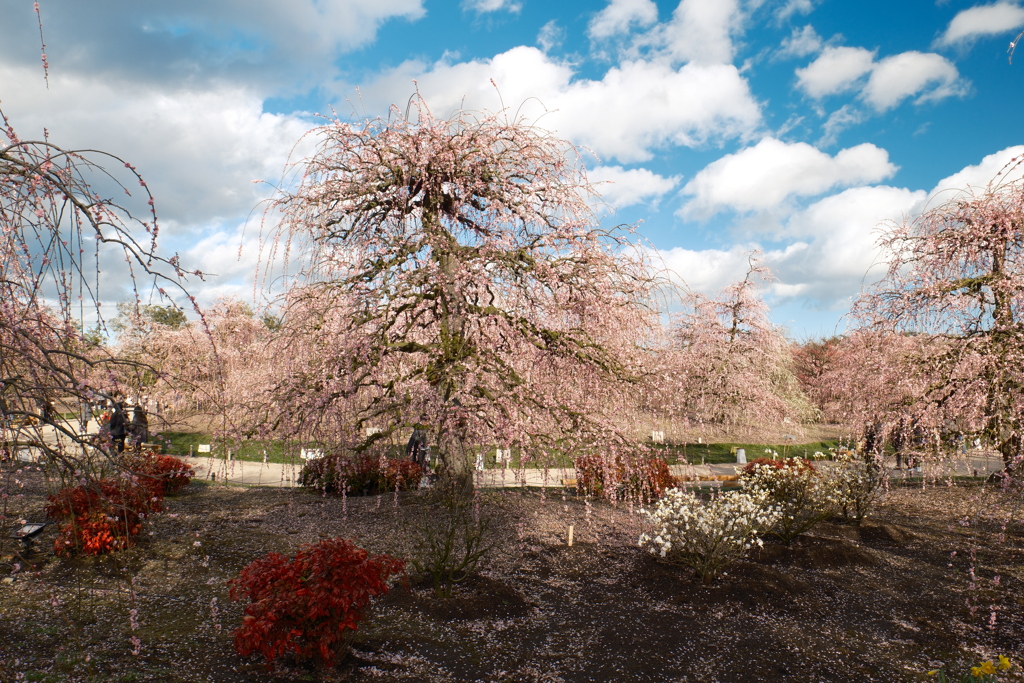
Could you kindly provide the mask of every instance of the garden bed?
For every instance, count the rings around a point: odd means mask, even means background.
[[[353,654],[330,671],[284,662],[271,674],[258,659],[238,657],[231,646],[231,630],[240,621],[241,607],[228,601],[225,582],[255,558],[269,551],[292,553],[300,545],[333,535],[352,538],[371,551],[402,555],[408,547],[397,520],[408,495],[341,499],[292,490],[193,485],[167,501],[167,512],[154,518],[141,545],[107,558],[61,559],[42,551],[13,574],[8,563],[0,564],[0,680],[71,681],[255,681],[296,680],[353,681],[922,681],[940,661],[961,673],[964,663],[999,654],[1024,659],[1024,529],[1015,521],[1002,528],[1015,500],[996,489],[974,485],[895,489],[864,527],[829,522],[788,546],[770,542],[706,588],[687,570],[659,563],[636,548],[644,517],[629,506],[591,502],[560,492],[513,491],[485,493],[480,510],[495,517],[500,544],[484,568],[444,600],[413,580],[392,590],[357,634]],[[42,514],[42,473],[31,471],[16,476],[25,486],[12,491],[10,512],[30,520]],[[575,545],[566,545],[569,524],[574,526]],[[46,550],[55,532],[47,531],[40,544]],[[135,608],[139,629],[131,629],[130,610]],[[133,655],[132,634],[140,639],[139,654]],[[16,546],[7,540],[2,551],[9,556]]]

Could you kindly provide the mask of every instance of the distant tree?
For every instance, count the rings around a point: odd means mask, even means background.
[[[153,370],[145,389],[146,393],[170,407],[221,418],[215,425],[230,432],[243,431],[252,432],[254,428],[245,420],[250,402],[264,400],[263,394],[273,373],[272,366],[282,360],[274,355],[282,350],[269,348],[273,332],[246,302],[222,298],[203,311],[198,320],[175,327],[153,323],[143,318],[141,327],[129,327],[123,334],[116,351],[120,357],[135,359]]]
[[[929,377],[927,363],[921,360],[927,357],[928,339],[919,336],[883,330],[861,329],[844,336],[808,342],[796,347],[797,374],[802,387],[825,421],[845,425],[852,434],[876,433],[881,441],[903,438],[911,425],[931,430],[943,422],[919,398],[928,386]]]
[[[742,279],[728,286],[715,298],[694,292],[687,295],[683,312],[676,315],[672,325],[669,347],[663,354],[666,380],[663,396],[669,403],[664,409],[690,422],[725,426],[779,424],[786,420],[798,422],[810,417],[810,406],[795,377],[790,345],[782,330],[771,323],[762,295],[763,287],[772,274],[753,255],[747,273]]]
[[[966,189],[947,202],[903,223],[889,225],[879,242],[889,256],[888,275],[858,298],[854,310],[861,324],[870,330],[916,334],[923,350],[915,362],[927,370],[928,382],[917,398],[945,424],[983,433],[1000,451],[1007,469],[1012,468],[1022,455],[1021,433],[1024,410],[1024,187],[1022,181],[1004,181],[1008,172],[983,189]],[[1021,163],[1018,158],[1004,172]]]
[[[276,201],[285,230],[312,245],[302,287],[294,289],[284,307],[281,366],[285,375],[273,391],[279,426],[359,449],[425,417],[449,464],[458,467],[464,448],[481,444],[512,445],[538,460],[555,451],[582,447],[614,449],[625,444],[620,418],[611,407],[613,397],[645,374],[637,344],[656,322],[648,305],[653,283],[648,267],[629,247],[629,231],[599,229],[588,203],[592,190],[570,144],[504,114],[476,116],[462,110],[446,120],[434,118],[421,100],[414,100],[414,121],[393,110],[390,117],[352,125],[336,120],[314,132],[320,148],[305,164],[300,187]],[[364,426],[377,426],[382,432],[365,438]]]

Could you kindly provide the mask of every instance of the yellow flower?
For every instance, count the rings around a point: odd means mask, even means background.
[[[983,673],[982,666],[975,666],[971,668],[971,675],[976,678],[981,676]]]
[[[1003,671],[1010,669],[1012,665],[1011,661],[1004,655],[999,655],[999,661],[998,668]]]
[[[931,676],[935,676],[939,674],[939,670],[937,668],[936,670],[932,670],[927,672],[927,675]]]
[[[992,675],[996,673],[996,667],[994,663],[990,660],[989,660],[982,663],[980,667],[981,672],[986,675]]]

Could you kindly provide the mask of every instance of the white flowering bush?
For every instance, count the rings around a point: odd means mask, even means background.
[[[699,575],[705,584],[710,583],[721,570],[742,557],[754,545],[761,546],[760,534],[775,524],[779,511],[762,498],[747,492],[713,493],[710,499],[703,499],[694,493],[671,488],[652,511],[645,511],[655,530],[653,537],[644,533],[638,543],[650,553],[668,562],[690,567]]]
[[[843,516],[860,524],[868,514],[883,492],[883,476],[881,462],[876,458],[866,460],[849,451],[837,452],[834,460],[826,475],[833,480],[833,484],[839,495]]]
[[[744,468],[739,480],[744,489],[757,499],[761,499],[778,508],[779,515],[770,532],[786,543],[839,511],[845,500],[835,477],[822,475],[809,461],[800,458],[774,459],[761,458],[750,463]]]

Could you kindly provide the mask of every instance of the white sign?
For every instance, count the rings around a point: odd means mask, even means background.
[[[663,444],[665,439],[665,435],[664,431],[651,431],[651,439],[653,443],[658,444]]]
[[[318,459],[323,457],[323,453],[322,449],[305,449],[305,448],[301,450],[300,457],[304,460],[311,460]]]
[[[197,448],[197,452],[202,453],[211,453],[211,444],[199,444]]]
[[[382,428],[378,427],[366,427],[365,432],[366,436],[368,437],[382,432]]]

